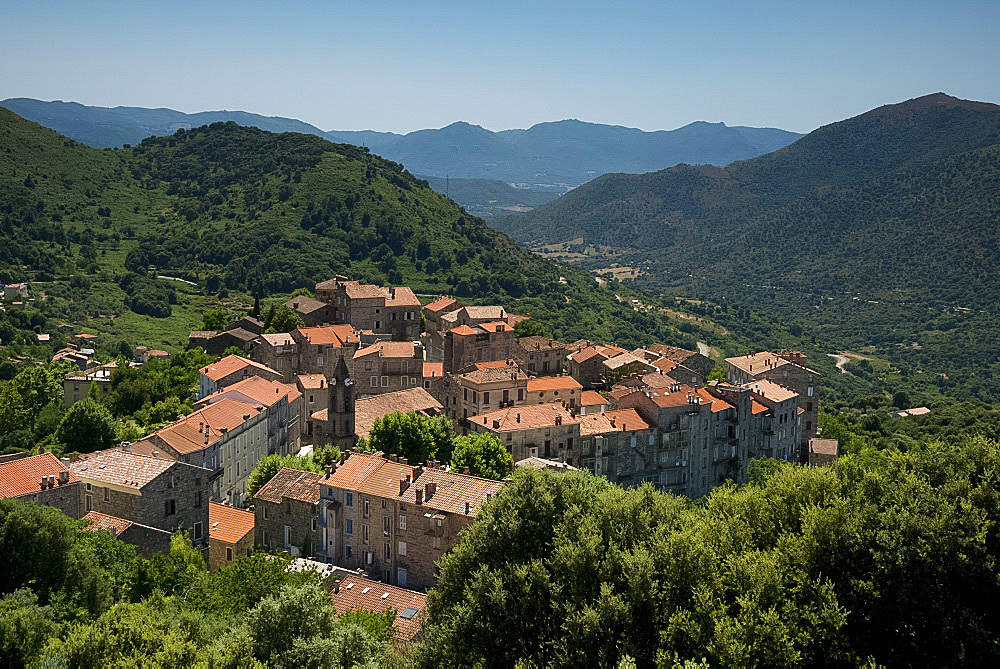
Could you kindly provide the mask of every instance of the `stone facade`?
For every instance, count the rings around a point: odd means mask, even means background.
[[[291,334],[285,333],[261,335],[255,343],[250,355],[251,359],[264,365],[280,373],[280,380],[285,383],[291,382],[297,373],[298,366],[297,353],[297,346]]]
[[[423,386],[424,347],[420,342],[389,342],[383,341],[358,350],[354,355],[350,365],[352,376],[355,380],[356,392],[361,396],[376,395]]]
[[[505,323],[496,322],[472,326],[463,325],[448,331],[443,338],[443,355],[444,371],[453,373],[465,371],[476,363],[511,359],[513,344],[513,329]]]
[[[44,489],[40,488],[35,492],[16,497],[16,499],[45,506],[51,506],[59,509],[72,518],[80,518],[82,514],[81,509],[81,485],[79,481],[60,485],[57,478],[54,486]]]
[[[348,323],[358,330],[368,330],[377,335],[386,335],[394,341],[416,341],[420,336],[420,303],[410,288],[402,287],[385,287],[363,284],[356,281],[345,281],[338,284],[334,305],[337,323]]]
[[[519,338],[515,338],[512,353],[514,359],[524,371],[532,375],[539,376],[558,375],[563,373],[567,356],[570,350],[567,345],[549,338],[534,336]]]

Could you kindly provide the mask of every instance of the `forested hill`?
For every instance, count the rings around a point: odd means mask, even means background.
[[[51,280],[76,276],[115,281],[127,290],[137,284],[124,278],[152,270],[192,280],[214,292],[223,288],[263,296],[305,287],[340,272],[372,283],[406,284],[423,293],[452,293],[468,298],[504,302],[510,308],[545,318],[561,337],[587,336],[630,343],[658,339],[694,344],[665,317],[638,313],[614,296],[619,287],[600,289],[590,274],[538,258],[433,190],[395,163],[376,157],[360,147],[334,144],[316,136],[291,133],[274,134],[225,122],[144,141],[131,149],[93,150],[0,108],[0,223],[6,243],[0,249],[0,272],[5,280]],[[101,305],[100,314],[117,307]]]

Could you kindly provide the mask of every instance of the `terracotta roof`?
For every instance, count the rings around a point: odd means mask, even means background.
[[[697,390],[697,394],[712,405],[712,411],[715,412],[723,411],[728,409],[732,409],[735,407],[724,400],[712,395],[706,388],[701,388]]]
[[[423,307],[426,311],[436,314],[447,310],[453,307],[458,302],[454,298],[446,296],[442,296]]]
[[[55,488],[60,487],[59,478],[59,472],[68,469],[56,456],[50,453],[44,453],[33,456],[21,458],[0,464],[0,498],[15,497],[41,491],[41,476],[55,475]],[[80,481],[71,470],[67,485]]]
[[[378,612],[388,609],[396,611],[396,617],[393,623],[396,633],[396,638],[403,641],[409,641],[417,635],[422,625],[422,613],[426,604],[426,594],[386,584],[355,575],[350,575],[343,578],[331,594],[332,603],[337,612],[341,614],[350,610],[360,610]]]
[[[289,299],[284,305],[300,313],[310,314],[330,306],[325,302],[302,295]]]
[[[411,288],[403,286],[388,289],[388,294],[386,304],[387,307],[402,307],[411,306],[420,307],[420,302],[413,292]]]
[[[327,422],[329,419],[329,412],[328,408],[325,408],[311,413],[309,417],[312,420],[323,422]]]
[[[449,332],[457,335],[461,335],[465,336],[478,334],[470,326],[466,325],[462,325],[451,329]]]
[[[297,332],[305,338],[310,344],[317,345],[332,345],[336,347],[342,346],[347,343],[360,341],[359,340],[351,325],[347,324],[329,325],[323,326],[298,328]]]
[[[654,353],[661,355],[670,360],[680,363],[697,354],[696,352],[687,350],[677,347],[653,343],[646,348]]]
[[[444,375],[443,362],[428,362],[424,361],[422,368],[422,374],[423,378],[441,377]]]
[[[361,299],[368,298],[387,297],[388,292],[387,289],[374,285],[352,282],[345,285],[345,291],[347,296],[352,299]]]
[[[643,359],[628,352],[624,352],[605,360],[603,364],[610,369],[614,370],[627,365],[638,363],[648,368],[651,365]]]
[[[254,499],[257,499],[279,504],[286,498],[314,504],[320,500],[320,482],[323,478],[321,474],[285,468],[283,468],[254,495]]]
[[[580,406],[595,406],[609,403],[608,400],[595,391],[591,390],[586,390],[581,394],[580,401]]]
[[[74,338],[85,339],[96,339],[97,337],[96,335],[87,333],[79,333],[81,334],[76,334],[75,333]]]
[[[459,515],[465,515],[466,502],[470,504],[468,516],[477,516],[483,502],[490,496],[497,494],[505,484],[501,481],[496,481],[439,469],[426,469],[421,471],[415,481],[410,482],[404,491],[400,494],[400,479],[411,478],[414,470],[414,465],[390,461],[377,454],[361,454],[355,453],[348,458],[348,462],[355,457],[374,458],[382,462],[356,489],[360,492],[386,498],[395,498],[415,503],[416,490],[424,487],[424,496],[420,505],[426,509]],[[425,489],[430,482],[436,483],[436,491],[428,496]]]
[[[680,389],[671,393],[668,389],[662,388],[652,389],[648,391],[648,395],[658,407],[680,406],[688,404],[688,397],[695,392],[691,387],[684,385],[680,385]]]
[[[507,322],[486,322],[477,325],[476,327],[490,333],[512,331],[513,329]]]
[[[184,455],[201,450],[220,439],[227,431],[234,430],[245,422],[244,416],[250,414],[252,418],[259,413],[255,405],[226,397],[212,403],[176,421],[161,427],[143,441],[155,444],[150,438],[154,435],[161,439],[178,453]],[[228,393],[230,389],[225,389],[222,393]],[[206,442],[206,431],[208,438]]]
[[[461,378],[477,384],[505,381],[525,380],[529,378],[515,363],[511,363],[500,366],[491,366],[473,370],[460,375]]]
[[[237,355],[228,355],[216,362],[205,366],[198,371],[213,381],[217,381],[241,370],[248,368],[254,368],[271,374],[276,378],[280,377],[280,373],[262,364]]]
[[[478,362],[472,364],[475,369],[502,368],[516,365],[515,361],[507,359],[509,360],[502,360]]]
[[[672,370],[677,367],[677,363],[667,358],[662,358],[651,363],[655,367],[664,373],[668,373]]]
[[[132,521],[101,513],[94,511],[90,511],[83,516],[81,520],[87,520],[92,521],[92,524],[82,529],[88,531],[93,531],[106,530],[116,536],[133,525]]]
[[[671,376],[658,371],[648,373],[640,377],[643,384],[652,388],[657,388],[668,387],[673,384],[678,382]]]
[[[570,376],[557,376],[553,377],[541,377],[529,379],[527,383],[527,392],[540,392],[552,390],[582,390],[582,386],[577,380]]]
[[[315,286],[315,290],[330,289],[337,289],[341,282],[342,281],[336,278],[332,278],[316,283]]]
[[[578,363],[582,363],[596,357],[606,358],[609,356],[599,351],[595,346],[590,346],[570,354],[568,358]]]
[[[408,413],[413,412],[424,413],[429,412],[436,413],[442,410],[443,406],[421,386],[392,392],[356,400],[355,405],[355,433],[360,437],[367,437],[376,419],[395,412]]]
[[[509,407],[484,414],[468,417],[470,422],[483,426],[491,430],[502,432],[524,430],[555,425],[555,416],[560,415],[563,424],[572,424],[580,422],[563,403],[548,403],[544,404]],[[494,427],[494,421],[499,421],[499,427]]]
[[[296,376],[298,386],[303,389],[312,390],[320,389],[326,387],[326,379],[324,375],[320,374],[301,374]]]
[[[136,489],[140,489],[176,464],[173,460],[150,457],[139,454],[114,449],[83,455],[77,460],[70,463],[70,468],[81,480],[98,481]]]
[[[620,410],[579,416],[581,436],[596,434],[605,434],[613,432],[641,430],[650,429],[654,427],[645,422],[635,409]]]
[[[763,413],[768,411],[768,407],[767,407],[756,400],[752,400],[752,413],[755,415]]]
[[[750,391],[765,399],[774,402],[781,402],[798,397],[797,393],[785,387],[766,379],[760,379],[749,384]]]
[[[270,346],[287,346],[294,345],[294,340],[290,333],[275,333],[271,334],[264,334],[259,336]]]
[[[385,458],[373,453],[355,453],[351,452],[343,463],[338,466],[329,479],[323,479],[323,484],[337,487],[347,490],[357,490],[373,473],[387,462]]]
[[[379,341],[372,345],[358,350],[354,355],[355,359],[375,354],[377,354],[381,357],[396,358],[409,358],[420,357],[422,360],[422,350],[419,345],[408,341]]]
[[[254,529],[255,521],[254,513],[234,508],[227,505],[209,502],[209,536],[211,540],[218,540],[229,543],[236,543],[242,539]]]
[[[163,447],[154,443],[147,438],[138,441],[132,442],[128,447],[129,452],[152,457],[168,460],[176,460],[172,455],[165,451]]]
[[[195,406],[202,406],[215,403],[223,399],[230,399],[240,402],[270,407],[287,395],[289,403],[299,398],[301,394],[295,386],[255,376],[251,376],[228,386],[198,401]]]

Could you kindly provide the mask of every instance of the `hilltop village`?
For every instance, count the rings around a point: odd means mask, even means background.
[[[194,411],[128,444],[63,460],[50,454],[0,457],[4,495],[59,508],[71,517],[92,519],[94,529],[108,529],[147,556],[170,550],[172,532],[183,530],[213,570],[257,550],[288,552],[310,568],[347,574],[331,595],[336,606],[384,610],[388,599],[404,603],[394,626],[405,636],[419,632],[415,617],[435,580],[437,560],[460,541],[461,533],[505,483],[435,460],[412,462],[398,454],[363,449],[377,423],[396,413],[447,418],[457,435],[488,436],[503,447],[516,467],[588,471],[623,486],[644,485],[697,500],[725,481],[746,482],[751,459],[768,458],[823,465],[837,458],[837,441],[819,438],[817,425],[820,378],[798,351],[767,351],[726,359],[723,381],[713,360],[699,353],[657,343],[629,351],[608,342],[562,342],[532,333],[529,320],[498,305],[472,305],[444,295],[423,304],[410,288],[368,285],[340,276],[315,285],[315,297],[297,295],[284,304],[306,324],[285,333],[268,334],[261,319],[243,315],[218,331],[191,331],[188,346],[222,357],[200,369]],[[116,363],[96,364],[80,344],[57,354],[78,367],[64,378],[65,405],[108,393]],[[321,472],[282,468],[251,495],[247,481],[265,456],[306,455],[329,445],[340,452]],[[134,366],[169,354],[138,347]]]

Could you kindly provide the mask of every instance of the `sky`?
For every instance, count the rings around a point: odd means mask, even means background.
[[[396,2],[369,0],[314,2],[40,2],[6,2],[0,10],[0,99],[11,97],[70,100],[89,105],[167,107],[186,112],[227,109],[302,119],[324,130],[370,129],[403,132],[464,120],[495,131],[568,118],[654,130],[672,129],[696,120],[807,131],[879,106],[939,91],[963,98],[1000,103],[1000,1],[869,1],[727,2],[714,0],[641,2]]]

